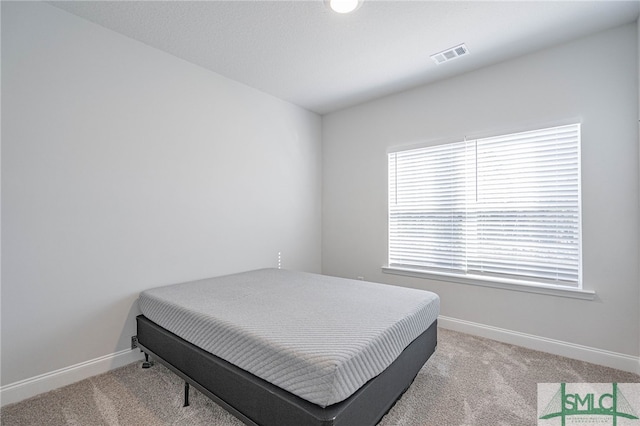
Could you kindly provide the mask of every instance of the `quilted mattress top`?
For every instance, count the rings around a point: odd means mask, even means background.
[[[237,366],[306,400],[323,407],[342,401],[390,365],[407,346],[433,323],[439,312],[439,296],[427,291],[307,273],[275,269],[263,269],[243,273],[150,289],[141,293],[139,303],[142,313],[150,320],[199,347]]]

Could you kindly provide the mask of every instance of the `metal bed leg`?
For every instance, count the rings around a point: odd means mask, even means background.
[[[184,403],[183,407],[185,407],[189,406],[189,391],[190,387],[189,383],[185,381],[184,392]]]
[[[149,368],[154,365],[154,361],[149,361],[149,356],[146,352],[145,354],[145,362],[143,362],[142,367],[142,368],[146,369]]]

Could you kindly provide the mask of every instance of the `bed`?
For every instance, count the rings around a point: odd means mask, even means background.
[[[409,386],[421,368],[436,348],[439,297],[431,292],[314,274],[274,269],[263,269],[254,271],[151,289],[140,293],[139,304],[142,314],[137,319],[137,339],[141,350],[170,369],[185,380],[185,395],[190,385],[195,387],[248,425],[310,425],[375,425]]]

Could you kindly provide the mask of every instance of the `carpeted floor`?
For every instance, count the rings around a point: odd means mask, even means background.
[[[411,387],[381,421],[378,426],[477,425],[535,425],[537,414],[537,383],[622,383],[631,382],[640,383],[640,376],[625,372],[552,355],[448,330],[439,329],[439,343],[436,352],[422,369]],[[150,369],[142,369],[136,363],[21,402],[3,407],[0,412],[2,425],[92,425],[150,425],[200,425],[239,426],[243,424],[191,387],[190,407],[183,408],[183,382],[163,366],[157,365]]]

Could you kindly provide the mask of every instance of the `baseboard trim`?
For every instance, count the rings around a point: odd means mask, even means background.
[[[76,382],[123,366],[138,361],[142,359],[142,355],[139,350],[127,349],[47,373],[6,385],[0,388],[0,405],[3,406],[23,400]]]
[[[640,375],[640,357],[632,356],[538,336],[514,331],[445,316],[438,316],[438,325],[443,328],[466,333],[553,354],[635,373]],[[126,349],[121,351],[30,378],[0,387],[0,405],[2,406],[20,401],[126,365],[141,360],[144,356],[137,350]]]
[[[633,356],[600,349],[557,340],[500,328],[464,320],[439,315],[437,324],[443,328],[466,333],[536,350],[596,364],[634,373],[640,374],[640,357]]]

